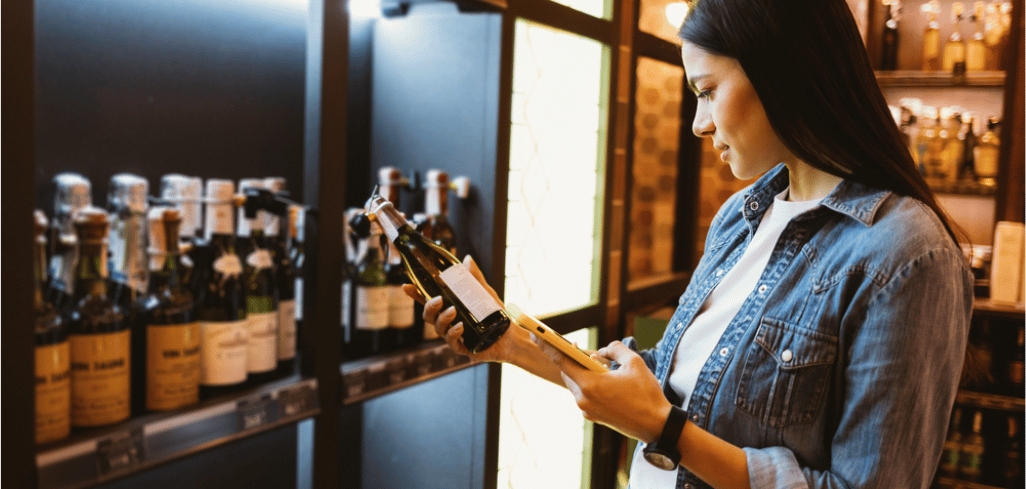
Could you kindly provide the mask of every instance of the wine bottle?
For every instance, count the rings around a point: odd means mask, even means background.
[[[976,28],[974,34],[969,38],[966,48],[966,70],[970,72],[981,71],[986,70],[987,58],[987,47],[985,43],[985,35],[982,28],[984,17],[984,2],[978,1],[974,3],[973,13],[970,15],[969,19]]]
[[[181,254],[179,250],[181,217],[178,209],[166,207],[152,209],[160,213],[159,218],[149,221],[163,228],[163,265],[151,278],[150,294],[154,301],[154,306],[147,308],[145,360],[146,369],[145,386],[146,409],[153,411],[172,410],[196,404],[199,400],[200,354],[200,337],[193,291],[186,285]],[[162,243],[151,243],[158,246]]]
[[[962,409],[956,406],[953,411],[947,436],[943,445],[942,455],[939,468],[944,475],[951,477],[957,476],[960,467],[959,460],[961,456],[962,448],[962,432],[961,419]]]
[[[71,396],[70,373],[70,349],[66,325],[52,304],[45,299],[44,290],[47,283],[46,240],[45,235],[48,228],[47,220],[41,209],[34,212],[35,224],[34,230],[35,244],[33,251],[35,279],[34,284],[35,402],[35,443],[44,443],[65,438],[70,434]]]
[[[394,244],[401,255],[409,278],[426,299],[442,295],[446,303],[455,307],[457,315],[456,323],[462,322],[464,327],[463,342],[471,352],[479,352],[489,347],[503,334],[510,324],[510,319],[497,302],[458,259],[447,250],[416,232],[391,204],[379,195],[373,195],[367,202],[366,211],[375,215],[387,238]]]
[[[277,368],[276,377],[285,377],[291,375],[295,369],[297,324],[297,292],[296,285],[298,275],[289,248],[295,238],[296,226],[295,220],[298,216],[298,212],[292,212],[299,206],[285,206],[283,215],[275,217],[277,223],[271,222],[266,229],[266,234],[273,239],[270,246],[275,264],[274,270],[277,281],[278,307]],[[284,179],[268,179],[268,186],[276,193],[284,193]]]
[[[256,216],[248,216],[245,209],[240,208],[237,234],[244,259],[243,281],[246,292],[247,317],[249,330],[247,359],[249,384],[256,385],[272,381],[277,367],[277,351],[278,321],[276,282],[273,267],[273,260],[267,245],[265,233],[268,218],[265,210],[257,210]],[[240,193],[244,193],[248,188],[264,188],[263,181],[256,179],[241,179],[239,186]]]
[[[922,71],[937,71],[941,66],[940,39],[939,24],[937,20],[937,15],[941,12],[938,0],[932,0],[921,5],[922,12],[926,14],[928,18],[927,24],[923,31],[922,42]]]
[[[54,231],[49,240],[50,254],[49,273],[51,281],[49,288],[50,301],[55,304],[59,312],[67,310],[74,302],[74,288],[78,249],[77,236],[73,223],[74,214],[79,210],[92,205],[91,184],[89,180],[77,173],[60,173],[53,178],[55,190],[53,227]]]
[[[414,307],[414,313],[416,324],[415,329],[422,331],[422,340],[428,341],[440,338],[433,325],[426,323],[423,319],[423,306],[420,302],[415,302]],[[415,230],[429,240],[433,240],[432,233],[432,221],[426,213],[414,213],[412,224]],[[405,264],[403,270],[405,274]]]
[[[111,299],[123,309],[128,326],[132,333],[132,358],[137,359],[132,364],[131,380],[133,393],[132,410],[135,415],[146,411],[145,401],[146,353],[146,309],[153,306],[148,293],[150,272],[160,267],[162,257],[156,257],[155,263],[149,263],[152,251],[147,248],[147,242],[154,242],[153,236],[147,239],[147,210],[148,182],[139,176],[124,173],[115,175],[110,179],[107,201],[111,222],[109,237],[110,258],[109,269]]]
[[[434,169],[427,172],[425,180],[425,212],[431,220],[432,237],[431,239],[455,256],[457,252],[455,231],[448,218],[448,201],[449,177],[446,172]]]
[[[295,273],[294,288],[295,304],[296,342],[303,329],[304,311],[304,280],[305,258],[305,227],[306,211],[304,207],[297,205],[289,205],[290,217],[290,231],[292,239],[289,248],[290,260]]]
[[[978,180],[983,186],[993,187],[997,185],[998,167],[998,161],[1000,149],[1000,140],[997,134],[997,129],[1000,124],[1000,120],[995,117],[991,117],[988,121],[986,132],[978,139],[976,147],[974,149],[974,166]]]
[[[381,232],[379,226],[367,226],[367,231],[361,240],[360,258],[355,267],[351,278],[349,322],[351,328],[349,345],[350,359],[379,354],[386,350],[385,340],[389,329],[389,290],[381,250]]]
[[[352,345],[353,317],[353,284],[356,264],[359,259],[358,251],[361,247],[362,240],[353,226],[353,220],[363,215],[362,210],[355,208],[349,208],[344,212],[343,229],[343,238],[345,254],[342,269],[340,326],[342,335],[342,341],[340,347],[342,358],[349,361],[358,357]],[[364,223],[369,226],[369,221]]]
[[[942,142],[942,148],[940,156],[941,162],[938,177],[951,184],[956,181],[963,163],[964,149],[964,139],[960,139],[961,129],[961,114],[957,108],[946,108],[944,111],[942,127],[938,135]]]
[[[977,410],[974,414],[971,433],[967,436],[962,445],[962,451],[959,459],[960,473],[962,478],[969,481],[978,481],[982,473],[983,458],[985,453],[985,443],[982,433],[982,427],[983,413]]]
[[[234,183],[228,180],[208,179],[206,185],[205,238],[207,245],[197,250],[195,264],[198,275],[197,295],[200,343],[200,397],[206,399],[234,392],[244,387],[247,377],[248,330],[246,295],[242,280],[243,267],[235,248],[233,216]]]
[[[76,212],[73,222],[76,230],[80,256],[76,267],[75,304],[69,316],[69,340],[71,353],[72,427],[94,427],[123,421],[131,415],[130,369],[131,365],[131,332],[123,309],[108,296],[107,263],[107,234],[109,226],[108,215],[101,209],[90,206]]]
[[[943,71],[957,73],[964,75],[966,67],[966,43],[961,31],[961,23],[963,19],[964,8],[962,2],[952,2],[951,13],[951,22],[956,27],[945,43],[942,57],[941,68]]]
[[[1007,370],[1005,382],[1005,393],[1010,396],[1022,397],[1024,393],[1024,369],[1026,369],[1026,355],[1023,354],[1026,349],[1024,342],[1024,328],[1021,323],[1017,328],[1016,337],[1017,335],[1016,345],[1011,354],[1011,358],[1007,365]]]
[[[1019,422],[1016,416],[1012,415],[1007,418],[1007,424],[1008,428],[1007,433],[1008,437],[1003,448],[1003,460],[1002,475],[1004,479],[1005,487],[1021,487],[1023,478],[1022,467],[1022,444],[1021,440],[1022,436],[1019,429]]]
[[[971,181],[975,180],[975,174],[974,151],[977,141],[974,124],[974,116],[968,112],[963,114],[963,125],[959,136],[963,143],[963,150],[962,165],[959,176],[959,179],[966,181]]]
[[[897,66],[898,44],[899,40],[898,29],[900,6],[900,0],[884,0],[883,3],[887,9],[883,30],[882,43],[881,70],[896,70]]]
[[[388,290],[389,318],[389,329],[382,339],[382,350],[391,350],[409,347],[419,343],[423,337],[420,329],[416,328],[415,301],[402,290],[402,285],[408,283],[400,255],[392,243],[385,241],[385,271]],[[401,190],[405,182],[401,172],[396,167],[384,167],[379,172],[379,192],[389,200],[396,209],[400,209]]]

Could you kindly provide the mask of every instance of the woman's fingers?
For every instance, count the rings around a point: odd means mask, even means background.
[[[403,284],[402,287],[403,292],[405,293],[416,301],[421,304],[425,304],[425,299],[414,284]]]

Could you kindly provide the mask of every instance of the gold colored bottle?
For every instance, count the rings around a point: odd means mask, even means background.
[[[964,8],[962,2],[956,2],[952,3],[951,18],[952,23],[955,27],[955,29],[946,41],[942,58],[941,69],[946,72],[964,73],[966,60],[966,44],[963,36],[961,32],[961,23],[963,19]]]
[[[991,187],[996,186],[996,178],[998,173],[999,139],[996,130],[1000,123],[999,119],[992,117],[988,123],[987,130],[978,140],[974,152],[974,168],[978,179],[981,184]]]
[[[940,159],[940,169],[938,177],[949,183],[954,183],[958,178],[959,171],[963,164],[964,148],[964,140],[959,138],[962,125],[960,112],[948,109],[943,120],[942,128],[939,133],[940,138],[943,142]]]
[[[984,17],[985,6],[981,0],[974,3],[973,13],[969,19],[975,26],[975,33],[968,39],[966,49],[966,70],[970,72],[982,71],[986,69],[987,48],[984,40],[985,36],[981,27]]]
[[[930,2],[924,3],[921,7],[922,12],[926,14],[928,18],[927,25],[923,33],[922,62],[922,70],[928,72],[937,70],[941,68],[940,35],[939,24],[937,20],[937,16],[940,11],[939,1],[935,0],[931,0]]]
[[[920,170],[923,175],[928,178],[934,178],[938,171],[939,162],[940,158],[938,132],[937,122],[939,118],[936,108],[927,106],[922,111],[919,130],[916,137],[916,148],[919,155]]]

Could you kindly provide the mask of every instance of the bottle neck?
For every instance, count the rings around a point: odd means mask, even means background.
[[[146,292],[150,269],[147,262],[146,243],[146,218],[144,214],[132,212],[114,216],[109,240],[110,258],[110,269],[113,279],[127,285],[132,289],[138,292]]]
[[[44,290],[48,281],[48,267],[46,257],[46,242],[41,236],[37,236],[35,244],[33,248],[34,286],[34,303],[36,311],[42,311],[46,309],[46,302],[44,296]]]
[[[106,246],[104,242],[87,241],[80,243],[80,254],[76,270],[75,294],[77,300],[90,296],[107,296],[107,286],[106,282],[107,276]]]

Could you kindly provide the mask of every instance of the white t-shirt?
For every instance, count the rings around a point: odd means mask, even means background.
[[[725,273],[717,287],[713,289],[690,326],[684,333],[677,347],[668,381],[670,386],[683,401],[682,405],[686,407],[701,370],[712,354],[730,354],[730,350],[713,352],[727,327],[737,314],[744,302],[754,289],[768,262],[773,249],[787,224],[796,216],[819,205],[822,199],[795,202],[787,201],[788,190],[777,195],[766,212],[748,247],[733,268]],[[675,488],[677,470],[662,470],[645,461],[643,457],[637,457],[633,460],[630,475],[630,488],[637,489]]]

